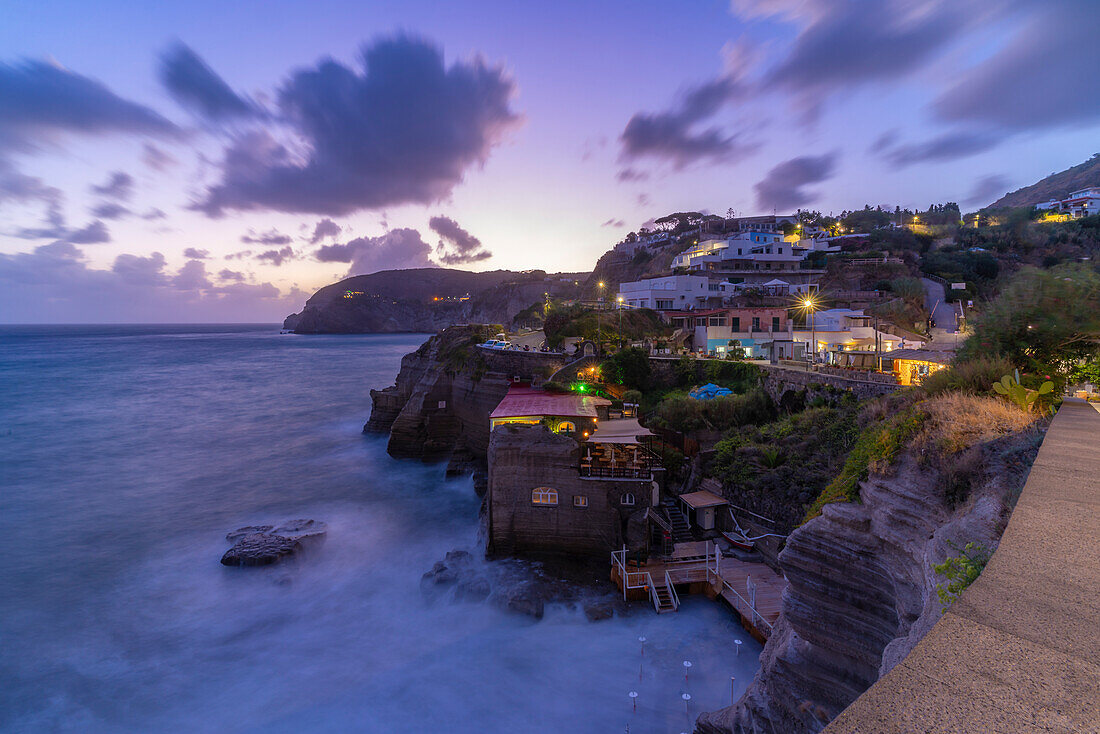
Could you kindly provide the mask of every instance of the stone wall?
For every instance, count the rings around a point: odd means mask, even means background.
[[[650,480],[594,479],[579,477],[580,445],[573,439],[555,434],[540,426],[508,424],[497,427],[491,434],[488,456],[489,470],[489,552],[496,555],[536,553],[564,553],[607,558],[609,552],[626,544],[636,546],[644,545],[644,537],[636,537],[633,529],[641,526],[640,520],[651,500],[652,485]],[[558,491],[558,505],[537,505],[532,502],[532,490],[545,486]],[[636,503],[632,506],[622,504],[623,495],[632,493]],[[587,498],[587,507],[574,506],[575,495]]]
[[[510,377],[518,375],[525,380],[530,380],[534,378],[545,378],[565,365],[569,359],[562,353],[513,350],[501,350],[478,347],[478,352],[490,371],[497,372]]]
[[[898,384],[852,379],[845,376],[811,371],[800,371],[796,369],[766,365],[759,365],[762,372],[762,387],[777,403],[781,401],[783,394],[789,391],[797,392],[807,389],[807,400],[811,400],[824,387],[852,392],[856,398],[861,400],[891,393],[899,388]]]

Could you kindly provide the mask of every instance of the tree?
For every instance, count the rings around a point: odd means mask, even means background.
[[[1064,379],[1080,360],[1095,359],[1100,350],[1100,275],[1083,265],[1071,264],[1043,270],[1026,266],[1016,273],[999,295],[976,319],[974,335],[964,345],[962,357],[967,358],[991,354],[1002,354],[1022,371],[1060,375]]]
[[[618,352],[602,363],[601,370],[605,380],[609,382],[643,390],[648,386],[651,370],[647,353],[642,349],[635,347],[631,347]]]

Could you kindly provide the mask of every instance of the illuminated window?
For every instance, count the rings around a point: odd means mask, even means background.
[[[576,427],[574,423],[567,421],[563,421],[559,423],[558,430],[559,433],[572,433],[576,432]]]
[[[532,503],[538,505],[543,505],[556,506],[558,503],[558,494],[556,490],[546,487],[540,487],[532,490]]]
[[[622,496],[621,504],[625,506],[635,506],[635,496],[631,493],[627,493]]]
[[[579,508],[583,508],[588,506],[588,500],[586,496],[582,495],[575,495],[573,498],[573,502],[574,506]]]

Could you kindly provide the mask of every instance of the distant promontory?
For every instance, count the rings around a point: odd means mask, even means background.
[[[548,274],[540,270],[520,272],[502,270],[477,272],[440,268],[415,269],[382,271],[367,275],[354,276],[321,288],[306,303],[302,311],[286,318],[283,328],[299,333],[370,333],[435,332],[457,323],[491,323],[510,324],[517,314],[542,301],[547,293],[556,298],[576,297],[588,273],[568,273]]]

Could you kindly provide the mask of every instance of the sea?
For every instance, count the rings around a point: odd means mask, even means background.
[[[274,325],[0,326],[0,732],[691,732],[695,716],[738,698],[755,674],[761,649],[727,609],[702,597],[687,597],[678,613],[659,615],[642,602],[609,620],[589,622],[578,603],[550,604],[541,620],[505,611],[491,603],[426,598],[420,577],[454,548],[482,559],[477,499],[470,480],[445,480],[443,465],[392,459],[386,452],[386,437],[361,433],[372,406],[368,390],[393,384],[402,355],[414,350],[427,335],[290,336]],[[263,568],[222,567],[228,530],[301,518],[328,523],[326,542],[291,562]]]

